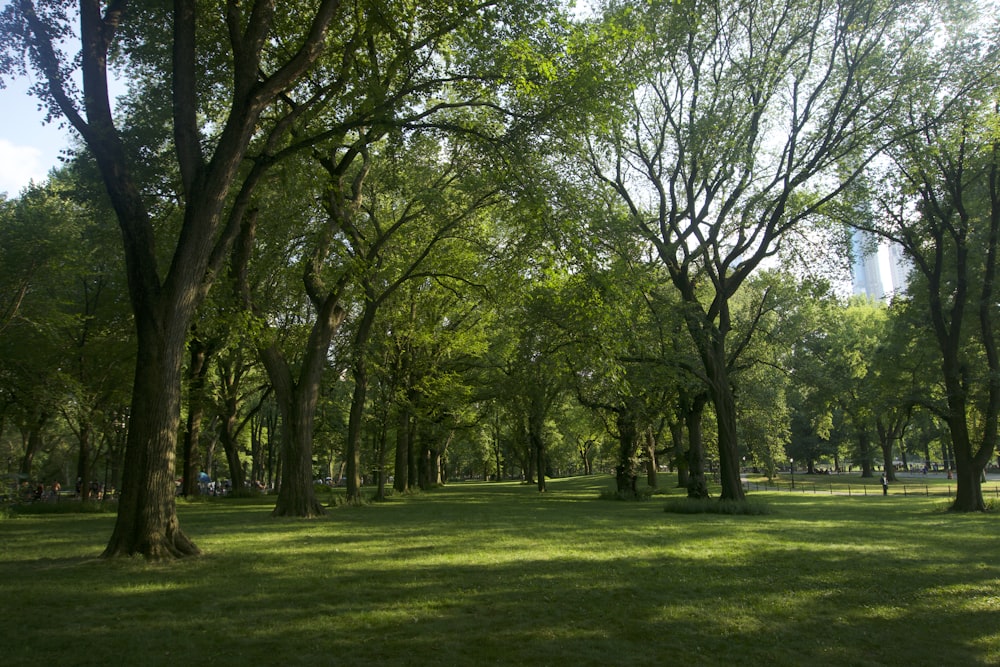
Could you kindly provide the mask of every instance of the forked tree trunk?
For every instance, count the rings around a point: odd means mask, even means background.
[[[261,356],[270,377],[281,416],[281,462],[280,485],[273,516],[302,517],[306,518],[324,515],[324,509],[316,498],[313,486],[312,461],[312,443],[315,402],[313,394],[318,394],[318,383],[294,383],[287,364],[277,348],[272,346],[261,351]]]

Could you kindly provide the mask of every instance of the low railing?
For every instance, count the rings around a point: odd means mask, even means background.
[[[867,484],[826,484],[809,481],[798,482],[784,481],[759,482],[743,481],[745,491],[771,491],[854,496],[883,496],[883,489],[881,483]],[[912,482],[896,482],[889,485],[888,495],[921,496],[937,496],[954,498],[956,489],[952,483],[947,485]],[[994,497],[1000,499],[1000,485],[996,484],[991,485],[983,484],[982,491],[984,497]]]

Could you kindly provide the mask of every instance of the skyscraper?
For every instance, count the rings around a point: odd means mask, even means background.
[[[872,299],[884,301],[897,293],[902,293],[906,290],[909,265],[899,245],[882,241],[867,232],[855,230],[852,236],[852,253],[853,257],[852,272],[854,294],[865,294]]]

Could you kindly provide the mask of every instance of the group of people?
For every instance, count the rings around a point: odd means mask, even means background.
[[[23,481],[20,486],[20,491],[19,495],[22,502],[32,502],[51,501],[58,500],[61,494],[61,485],[59,481],[55,481],[49,486],[39,483],[33,487],[26,481]]]

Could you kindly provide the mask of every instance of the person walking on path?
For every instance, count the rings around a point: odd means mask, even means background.
[[[881,482],[883,491],[883,495],[886,496],[888,491],[888,481],[887,477],[884,472],[881,477]]]

